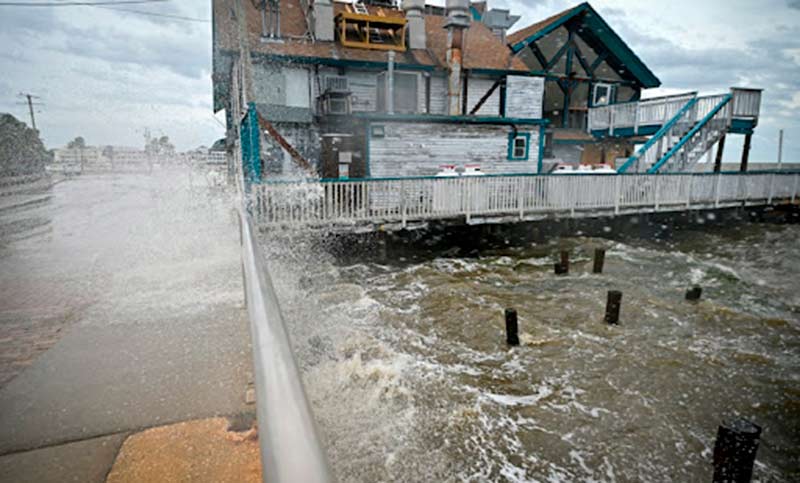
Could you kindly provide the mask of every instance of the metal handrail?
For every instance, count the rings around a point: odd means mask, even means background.
[[[260,450],[262,466],[262,479],[265,483],[330,482],[332,478],[328,463],[305,391],[286,329],[282,313],[264,257],[254,236],[255,231],[251,217],[246,208],[247,192],[241,167],[241,151],[238,143],[234,147],[234,163],[236,167],[236,188],[241,201],[238,211],[246,301],[249,316],[255,378],[256,404]]]

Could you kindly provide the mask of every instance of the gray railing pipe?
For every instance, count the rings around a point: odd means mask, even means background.
[[[293,353],[280,308],[263,256],[255,240],[252,222],[244,209],[239,209],[242,246],[242,256],[247,307],[250,320],[256,395],[256,404],[263,479],[265,483],[326,482],[332,481],[326,457],[322,447]]]

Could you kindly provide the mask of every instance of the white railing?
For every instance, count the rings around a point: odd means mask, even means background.
[[[733,98],[733,117],[738,118],[756,118],[759,116],[762,90],[758,89],[732,88]]]
[[[641,126],[659,126],[664,124],[674,117],[686,103],[697,96],[696,92],[648,99],[639,101],[589,108],[588,125],[588,131],[601,130],[609,130],[609,134],[613,134],[616,129],[633,128],[636,135]],[[733,96],[732,118],[758,118],[761,99],[761,90],[752,89],[732,88],[731,92]],[[726,94],[705,96],[698,99],[696,121],[702,119]]]
[[[697,96],[695,92],[689,93],[648,99],[640,101],[630,102],[589,108],[589,131],[609,129],[612,135],[615,128],[634,128],[637,132],[639,126],[654,125],[659,125],[663,124],[673,117],[689,100]]]
[[[250,208],[258,225],[306,226],[357,225],[399,223],[403,226],[410,222],[465,217],[468,224],[475,217],[512,216],[522,219],[548,213],[565,213],[571,216],[590,213],[625,213],[645,211],[676,211],[694,208],[709,208],[742,204],[765,204],[797,196],[799,173],[688,174],[670,175],[533,175],[442,178],[420,178],[355,181],[274,183],[252,186],[250,194]]]

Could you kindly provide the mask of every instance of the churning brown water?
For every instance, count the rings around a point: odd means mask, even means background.
[[[721,419],[745,417],[764,427],[754,478],[761,481],[799,481],[800,469],[800,225],[743,224],[682,231],[664,240],[627,239],[623,233],[611,239],[576,237],[506,248],[484,249],[471,256],[432,254],[419,247],[419,257],[407,253],[387,262],[337,262],[305,239],[291,240],[291,249],[271,254],[272,272],[301,362],[307,389],[335,472],[340,481],[711,481],[714,438]],[[519,312],[522,345],[511,350],[505,345],[503,311],[509,306]],[[611,327],[602,322],[606,293],[611,288],[624,292],[620,325]],[[559,248],[571,248],[572,264],[569,276],[555,277],[551,269]],[[608,249],[604,274],[591,275],[591,254],[596,246]],[[700,303],[685,302],[684,291],[694,283],[704,288]]]

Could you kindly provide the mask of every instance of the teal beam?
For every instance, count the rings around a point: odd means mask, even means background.
[[[572,64],[574,53],[574,32],[570,28],[566,45],[568,46],[567,55],[565,65],[565,74],[567,77],[567,87],[564,96],[564,102],[562,118],[562,128],[569,128],[569,108],[571,100],[571,92],[573,88],[573,83],[571,79],[572,75]]]
[[[698,123],[674,146],[669,150],[665,156],[656,163],[653,167],[648,170],[648,174],[656,174],[663,165],[676,154],[679,149],[687,143],[689,139],[711,120],[732,98],[732,94],[727,94],[719,104],[713,109]]]
[[[262,179],[260,152],[260,132],[255,103],[248,103],[248,109],[242,122],[240,129],[240,135],[244,178],[248,185],[254,183],[260,183]]]
[[[683,115],[697,103],[697,98],[695,97],[687,102],[677,113],[677,114],[659,129],[636,153],[629,157],[625,164],[618,170],[619,173],[623,173],[639,159],[644,153],[658,142],[679,120]]]

